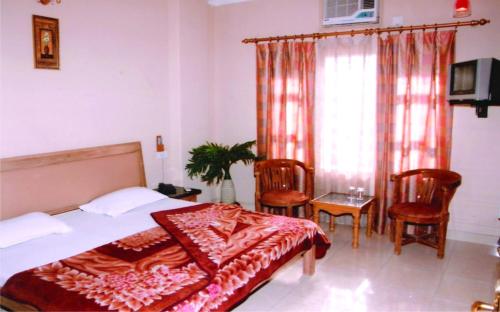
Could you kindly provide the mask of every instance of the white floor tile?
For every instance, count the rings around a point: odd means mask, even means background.
[[[237,307],[235,311],[356,311],[364,312],[378,311],[470,311],[470,307],[475,300],[492,301],[495,277],[495,267],[499,259],[493,256],[492,247],[476,244],[448,240],[444,259],[438,259],[435,249],[416,244],[404,245],[401,256],[396,256],[393,252],[393,245],[389,240],[387,235],[383,236],[374,233],[369,240],[362,232],[359,249],[351,248],[352,230],[350,226],[337,225],[335,233],[329,232],[327,226],[323,226],[332,241],[332,246],[325,257],[317,262],[316,274],[312,277],[302,276],[302,260],[297,261],[288,265],[277,273],[272,280],[250,296],[247,300]]]

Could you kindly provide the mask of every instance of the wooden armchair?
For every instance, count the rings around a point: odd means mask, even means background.
[[[457,188],[461,183],[461,178],[460,174],[451,171],[436,169],[417,169],[404,172],[400,174],[391,176],[391,179],[394,183],[394,191],[393,204],[389,209],[389,217],[391,218],[390,229],[390,237],[392,242],[395,242],[395,253],[399,255],[401,252],[401,246],[409,243],[416,242],[438,249],[437,254],[438,258],[443,258],[444,254],[449,213],[448,208],[451,200]],[[403,199],[403,194],[407,194],[410,184],[415,184],[416,188],[414,196],[404,196],[407,197],[415,197],[412,201]],[[407,233],[407,224],[415,225],[414,234],[411,235]]]
[[[305,206],[304,214],[306,218],[311,218],[312,212],[309,202],[312,198],[314,193],[314,168],[306,167],[304,163],[296,160],[284,159],[274,159],[270,160],[260,161],[255,163],[254,172],[256,183],[255,201],[256,211],[262,212],[264,207],[277,208],[286,208],[286,215],[292,217],[294,207]]]

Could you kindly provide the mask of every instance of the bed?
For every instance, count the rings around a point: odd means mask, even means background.
[[[3,219],[34,211],[49,211],[72,228],[72,232],[44,237],[2,249],[0,259],[0,304],[10,310],[117,310],[121,311],[162,310],[178,311],[227,310],[242,301],[255,289],[270,278],[275,271],[292,259],[302,255],[304,259],[304,274],[314,274],[314,257],[324,255],[330,244],[319,227],[309,221],[251,212],[238,206],[207,203],[199,204],[173,199],[165,199],[133,209],[115,218],[81,211],[75,207],[96,197],[121,188],[146,185],[140,142],[5,159],[1,161],[2,204],[1,215]]]

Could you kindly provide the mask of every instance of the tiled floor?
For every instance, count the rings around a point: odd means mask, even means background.
[[[316,273],[313,277],[302,276],[302,261],[298,260],[279,271],[272,280],[254,293],[247,300],[237,307],[235,311],[374,311],[470,311],[471,304],[476,300],[491,302],[496,273],[496,264],[499,260],[494,254],[494,248],[484,245],[448,240],[444,259],[440,260],[436,256],[436,250],[419,244],[411,244],[403,247],[401,256],[393,255],[393,246],[387,236],[373,235],[371,239],[361,238],[359,250],[351,249],[351,226],[337,226],[336,233],[328,233],[333,243],[325,258],[317,261]]]

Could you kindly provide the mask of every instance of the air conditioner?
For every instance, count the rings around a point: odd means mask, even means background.
[[[361,23],[374,23],[378,22],[378,4],[379,0],[324,0],[323,21],[322,26],[339,25]]]

